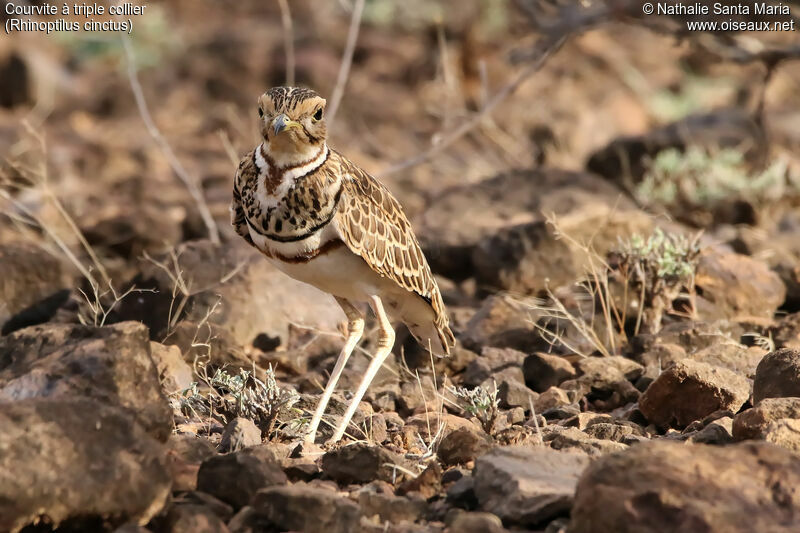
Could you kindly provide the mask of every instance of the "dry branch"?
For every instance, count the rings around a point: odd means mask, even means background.
[[[220,244],[219,231],[207,204],[197,179],[188,173],[156,125],[149,111],[137,73],[134,54],[128,36],[122,36],[122,42],[126,57],[129,82],[132,89],[139,112],[149,133],[166,158],[172,169],[185,186],[196,204],[201,217],[207,229],[210,240],[215,244]]]
[[[336,85],[332,93],[331,100],[327,113],[327,124],[329,129],[331,129],[341,101],[348,78],[356,43],[358,37],[365,1],[363,0],[356,0],[353,10],[345,49],[337,78]]]

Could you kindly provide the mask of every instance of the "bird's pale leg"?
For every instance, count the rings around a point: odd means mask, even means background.
[[[364,319],[360,311],[347,300],[336,297],[337,301],[343,310],[348,319],[348,328],[346,341],[339,355],[322,396],[320,399],[308,429],[305,439],[308,442],[314,442],[319,424],[336,385],[341,375],[345,365],[349,357],[362,336],[364,328]]]
[[[370,302],[370,306],[378,319],[380,328],[378,343],[378,348],[363,377],[356,392],[332,437],[330,442],[336,442],[340,440],[344,434],[359,404],[365,393],[384,361],[391,351],[395,338],[395,333],[385,312],[381,301],[378,296],[372,296]]]

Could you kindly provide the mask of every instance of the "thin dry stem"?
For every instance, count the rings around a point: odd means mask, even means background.
[[[123,35],[122,42],[127,61],[127,71],[129,80],[139,112],[148,132],[164,155],[173,171],[183,183],[192,197],[198,209],[200,215],[207,229],[209,238],[215,245],[220,243],[219,231],[211,213],[197,179],[188,173],[156,125],[151,115],[145,99],[143,90],[138,78],[133,50],[128,37]]]
[[[337,79],[336,85],[332,93],[331,101],[328,107],[326,120],[328,129],[331,130],[342,98],[344,94],[345,87],[348,79],[359,31],[365,0],[356,0],[353,10],[345,48]]]
[[[290,87],[294,86],[295,82],[295,59],[294,42],[293,23],[290,8],[287,0],[278,0],[278,4],[281,12],[281,20],[283,28],[284,47],[286,58],[286,85]]]

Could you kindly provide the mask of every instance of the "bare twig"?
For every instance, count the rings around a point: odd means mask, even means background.
[[[345,49],[343,55],[337,79],[336,85],[333,91],[327,113],[327,127],[331,129],[341,101],[348,78],[356,43],[358,36],[365,0],[356,0],[353,10]]]
[[[520,85],[543,66],[548,57],[563,44],[566,38],[562,37],[555,40],[544,46],[538,58],[524,68],[507,84],[496,93],[486,104],[483,109],[474,115],[460,126],[448,134],[443,136],[438,143],[416,156],[401,162],[396,163],[378,174],[378,176],[386,176],[418,165],[427,161],[440,152],[446,149],[475,128],[502,102],[509,96],[514,93]]]
[[[290,87],[295,85],[295,59],[294,44],[293,23],[290,8],[287,0],[278,0],[278,4],[281,12],[281,18],[283,29],[284,46],[286,58],[286,85]]]
[[[196,204],[201,217],[207,229],[210,240],[215,244],[220,244],[219,232],[196,178],[190,175],[180,162],[171,147],[163,136],[153,120],[147,105],[141,85],[138,79],[133,51],[128,36],[122,36],[122,42],[126,57],[129,82],[133,92],[139,112],[149,133],[166,158],[172,169],[185,186]]]

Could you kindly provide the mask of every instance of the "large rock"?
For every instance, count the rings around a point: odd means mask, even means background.
[[[294,485],[263,489],[257,493],[252,502],[254,517],[264,529],[256,530],[296,531],[306,533],[348,533],[358,530],[361,513],[359,507],[351,501],[335,492],[298,483]]]
[[[588,257],[585,250],[578,246],[571,244],[571,240],[580,243],[591,241],[594,252],[602,256],[619,246],[620,237],[627,238],[635,234],[651,234],[653,229],[653,218],[643,212],[634,210],[621,210],[614,204],[596,200],[571,213],[558,219],[559,227],[555,229],[548,221],[542,220],[505,228],[483,239],[474,249],[472,258],[478,284],[520,294],[536,294],[548,288],[552,289],[571,284],[583,274]],[[562,238],[562,233],[570,236],[570,240]]]
[[[70,520],[105,520],[115,526],[130,521],[144,525],[161,509],[169,495],[170,483],[163,446],[144,431],[124,410],[101,401],[68,397],[27,399],[0,405],[0,531],[16,532],[26,525],[43,518],[55,524]]]
[[[637,444],[623,453],[609,455],[596,460],[581,477],[577,487],[569,531],[573,533],[592,533],[610,531],[618,533],[670,533],[674,532],[737,533],[760,531],[778,533],[797,531],[800,508],[800,491],[795,490],[800,482],[800,462],[794,454],[767,443],[743,443],[723,447],[662,441]]]
[[[59,306],[65,302],[69,295],[70,280],[60,260],[38,247],[29,244],[17,243],[0,245],[0,332],[4,335],[21,328],[47,321],[54,315]]]
[[[154,334],[159,334],[167,323],[175,280],[175,270],[180,271],[183,286],[187,287],[190,294],[183,319],[197,323],[202,322],[208,314],[209,324],[223,327],[239,345],[249,346],[260,333],[284,346],[289,338],[289,322],[335,331],[337,324],[345,318],[332,298],[311,286],[292,279],[279,271],[254,250],[235,247],[216,246],[208,240],[186,242],[177,248],[175,266],[171,257],[162,258],[163,264],[169,267],[170,273],[151,263],[143,263],[138,285],[157,288],[158,294],[141,293],[135,301],[123,301],[119,308],[122,317],[141,318],[147,322]]]
[[[767,354],[757,366],[753,389],[753,402],[758,403],[765,398],[786,397],[800,397],[800,351],[784,348]]]
[[[568,513],[572,505],[574,491],[579,476],[590,461],[585,454],[555,451],[545,448],[503,447],[495,449],[477,459],[474,471],[474,491],[481,509],[498,515],[505,524],[532,527],[539,526],[560,515]]]
[[[653,130],[641,135],[617,139],[591,156],[587,164],[588,169],[622,185],[629,190],[640,181],[646,170],[648,162],[661,151],[670,148],[685,148],[689,146],[700,146],[716,149],[723,147],[739,148],[747,145],[753,155],[762,153],[766,146],[763,132],[755,120],[748,114],[738,109],[729,109],[702,115],[693,115],[681,120]]]
[[[118,404],[127,409],[143,427],[162,441],[166,441],[173,427],[172,411],[159,383],[158,371],[151,357],[151,347],[147,328],[140,323],[126,322],[105,327],[59,324],[45,324],[24,329],[0,339],[0,402],[39,397],[55,398],[70,395],[82,395],[92,397],[103,403]]]
[[[737,414],[734,419],[732,428],[733,436],[736,440],[755,439],[764,439],[767,428],[772,422],[784,419],[800,419],[800,398],[794,397],[787,398],[765,398],[754,407]]]
[[[766,264],[747,256],[708,249],[701,254],[696,269],[695,281],[698,292],[697,306],[699,315],[705,319],[732,319],[742,317],[759,317],[772,318],[777,310],[784,302],[786,295],[786,288],[778,275],[771,270]]]
[[[484,347],[507,347],[526,352],[546,350],[548,346],[546,342],[542,340],[530,315],[531,310],[523,304],[516,302],[507,296],[496,295],[486,298],[464,328],[465,333],[460,339],[466,347],[479,352]]]
[[[685,359],[666,369],[647,389],[640,399],[639,408],[648,420],[662,427],[673,425],[684,427],[693,421],[701,419],[718,410],[729,410],[736,413],[750,396],[750,384],[746,378],[727,369],[715,367],[689,359]]]
[[[590,174],[544,169],[543,170],[510,172],[475,184],[469,184],[448,189],[436,199],[422,217],[419,237],[433,270],[452,279],[462,279],[474,275],[473,253],[480,242],[506,228],[544,220],[543,211],[559,216],[582,210],[586,205],[616,205],[620,209],[632,207],[632,201],[620,196],[620,191],[600,178]]]

